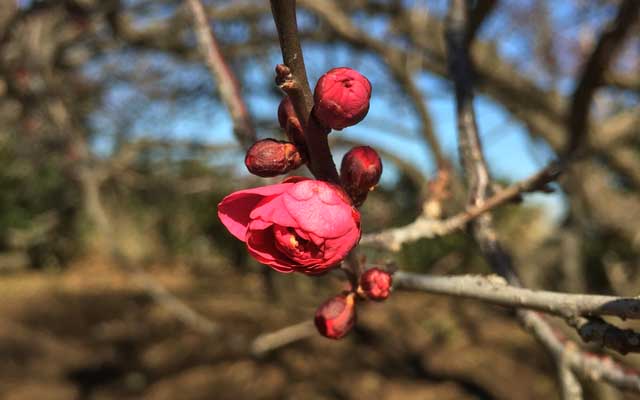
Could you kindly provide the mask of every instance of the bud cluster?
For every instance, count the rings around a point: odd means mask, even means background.
[[[368,79],[357,71],[347,67],[333,68],[319,78],[313,94],[314,105],[309,116],[299,116],[292,101],[298,101],[295,90],[296,84],[290,70],[284,65],[277,65],[276,70],[276,82],[287,95],[281,100],[277,112],[278,122],[287,140],[263,139],[253,144],[246,153],[245,164],[250,173],[263,177],[272,177],[285,174],[298,168],[309,161],[311,154],[306,135],[327,135],[333,130],[340,130],[355,125],[364,119],[369,110],[372,87]],[[389,273],[377,268],[371,268],[359,277],[352,277],[350,290],[335,296],[324,302],[315,313],[314,324],[321,335],[333,339],[341,339],[351,331],[356,321],[356,302],[365,300],[382,301],[390,295],[392,279]],[[356,146],[346,153],[340,166],[340,184],[331,193],[351,210],[352,217],[356,215],[359,235],[359,214],[356,208],[363,204],[368,194],[379,182],[383,168],[381,160],[377,152],[369,146]],[[314,249],[322,235],[309,235],[298,229],[293,230],[286,224],[273,231],[280,251],[289,254],[288,263],[298,255]],[[250,229],[259,229],[247,223],[247,232],[238,228],[235,222],[231,226],[242,237],[248,238]],[[288,177],[280,185],[297,184],[307,178]],[[282,260],[284,266],[268,264],[281,270],[300,268],[296,265],[291,266]],[[249,246],[260,246],[258,242],[247,242]],[[334,207],[333,200],[326,204]],[[340,264],[333,263],[329,268]]]

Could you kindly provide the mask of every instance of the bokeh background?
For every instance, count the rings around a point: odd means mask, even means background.
[[[251,176],[243,169],[243,151],[234,137],[231,119],[197,48],[191,15],[184,1],[173,0],[0,0],[0,398],[13,399],[548,399],[559,398],[553,361],[515,321],[508,310],[468,301],[414,293],[394,293],[387,302],[363,307],[356,331],[339,343],[314,335],[257,357],[251,346],[260,335],[310,319],[318,305],[345,285],[339,276],[310,277],[274,274],[248,257],[242,244],[229,235],[216,218],[216,203],[233,190],[275,182]],[[443,204],[443,216],[463,210],[465,199],[458,161],[452,83],[447,79],[443,31],[447,0],[300,0],[298,22],[311,85],[332,66],[351,66],[370,78],[373,88],[372,107],[362,124],[330,134],[336,163],[353,144],[370,144],[382,154],[385,168],[382,182],[362,208],[365,233],[410,223],[421,213],[440,157],[452,163],[455,172],[450,196]],[[594,100],[585,153],[547,194],[532,194],[495,212],[501,236],[512,252],[527,286],[561,291],[637,295],[640,284],[640,28],[636,24],[613,61]],[[472,50],[476,67],[478,124],[491,171],[503,186],[533,174],[555,157],[566,144],[569,105],[581,70],[606,26],[615,18],[619,0],[479,1],[473,2],[480,23]],[[282,95],[274,83],[274,66],[282,60],[268,1],[203,1],[222,50],[239,81],[259,137],[282,137],[275,114]],[[467,233],[461,231],[442,238],[412,242],[396,253],[362,247],[371,264],[394,262],[403,270],[444,274],[490,272]],[[589,399],[639,398],[595,382],[584,386]],[[640,368],[639,357],[625,356],[623,362]],[[430,133],[438,139],[440,151],[425,141]]]

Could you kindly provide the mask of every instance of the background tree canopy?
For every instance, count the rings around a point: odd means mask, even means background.
[[[247,257],[244,245],[231,237],[216,218],[216,204],[231,191],[265,183],[244,170],[244,150],[235,137],[232,119],[198,49],[193,19],[186,2],[175,0],[1,0],[0,11],[0,295],[1,302],[0,343],[0,396],[17,399],[56,398],[308,398],[434,398],[533,399],[557,397],[554,363],[512,319],[510,311],[469,301],[400,292],[383,305],[366,306],[354,336],[338,345],[315,338],[294,344],[262,359],[250,357],[247,349],[257,335],[307,319],[320,300],[340,286],[336,279],[273,275]],[[495,211],[498,233],[509,248],[526,287],[572,292],[636,296],[640,279],[640,24],[619,12],[627,2],[613,0],[519,1],[474,0],[470,16],[478,125],[490,171],[498,180],[495,191],[536,172],[580,140],[580,153],[548,193],[535,193]],[[363,72],[373,85],[370,113],[360,125],[330,134],[336,162],[354,144],[373,145],[383,157],[385,171],[380,185],[362,209],[365,234],[408,224],[427,211],[446,217],[464,209],[467,198],[458,152],[453,82],[449,79],[444,29],[449,0],[298,0],[298,24],[311,86],[327,69],[345,65]],[[275,113],[283,95],[274,83],[274,66],[283,61],[269,1],[202,1],[223,54],[237,78],[259,138],[282,137]],[[401,270],[439,274],[491,272],[467,230],[459,230],[449,235],[404,244],[398,253],[362,246],[370,264],[396,263]],[[584,380],[586,398],[637,399],[636,394]],[[438,172],[452,165],[448,196],[431,209]],[[640,369],[638,356],[615,356]],[[604,72],[592,82],[589,66]],[[606,43],[621,34],[615,50]],[[602,46],[603,66],[594,56]]]

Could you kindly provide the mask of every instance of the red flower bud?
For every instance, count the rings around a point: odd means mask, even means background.
[[[367,78],[351,68],[332,68],[320,78],[315,88],[314,95],[314,106],[313,113],[320,123],[326,127],[338,130],[357,124],[365,117],[369,109],[369,102],[371,95],[371,85]]]
[[[331,339],[340,339],[350,332],[356,321],[355,300],[355,293],[349,293],[336,296],[328,300],[317,309],[314,321],[319,333],[324,336]]]
[[[356,206],[362,205],[367,196],[368,192],[372,190],[378,182],[383,170],[381,159],[375,150],[368,146],[360,146],[352,148],[343,158],[341,165],[341,180],[343,186],[352,199]]]
[[[266,139],[255,142],[247,152],[245,158],[245,164],[249,172],[258,176],[265,177],[271,177],[284,174],[299,167],[305,162],[303,158],[295,145],[291,143],[272,139]]]
[[[289,140],[299,146],[305,144],[302,126],[297,116],[294,107],[288,95],[282,99],[278,109],[278,120],[281,127],[285,132]]]
[[[378,268],[371,268],[361,275],[360,280],[360,289],[370,300],[380,301],[384,300],[389,296],[392,283],[392,278],[391,274]]]

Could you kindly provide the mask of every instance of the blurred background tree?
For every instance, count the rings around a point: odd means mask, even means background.
[[[232,239],[216,218],[215,205],[234,189],[258,185],[261,181],[247,174],[242,164],[243,151],[234,138],[232,123],[197,48],[191,15],[182,0],[2,0],[0,9],[0,271],[11,272],[22,269],[65,269],[97,262],[111,263],[115,249],[137,264],[180,265],[215,276],[231,269],[256,276],[264,268],[250,263],[242,244]],[[331,134],[337,159],[356,142],[377,147],[386,162],[382,183],[363,208],[363,227],[367,233],[410,222],[421,213],[431,193],[429,183],[444,164],[454,164],[452,195],[443,205],[444,216],[462,209],[465,200],[457,159],[452,86],[448,79],[442,24],[448,2],[443,0],[389,0],[369,1],[299,0],[299,26],[311,82],[334,66],[351,66],[370,78],[374,89],[371,110],[362,125]],[[558,182],[555,193],[527,196],[523,203],[502,208],[497,213],[500,232],[513,251],[527,286],[577,292],[636,295],[640,277],[640,30],[637,23],[611,63],[592,105],[585,153]],[[619,0],[519,1],[475,0],[472,17],[476,37],[471,50],[477,70],[477,108],[481,133],[492,172],[507,184],[531,174],[559,154],[568,142],[568,122],[577,81],[604,28],[616,17]],[[225,57],[237,74],[259,137],[281,137],[275,116],[281,95],[273,83],[273,67],[282,59],[268,1],[204,1]],[[364,249],[370,262],[383,263],[394,257],[402,269],[440,273],[488,271],[466,233],[406,244],[397,257],[376,249]],[[482,398],[505,398],[506,393],[477,377],[448,392],[474,394]],[[309,284],[292,277],[277,277],[276,292],[291,281],[306,295]],[[361,398],[340,387],[333,398]],[[198,293],[214,290],[205,277]],[[284,325],[286,319],[274,316],[268,326]],[[135,396],[145,389],[135,388],[117,393]],[[543,363],[538,374],[548,375],[549,366]],[[275,390],[280,397],[303,398]],[[248,284],[239,278],[232,288]],[[259,324],[243,321],[255,330]],[[229,290],[241,297],[242,289]]]

